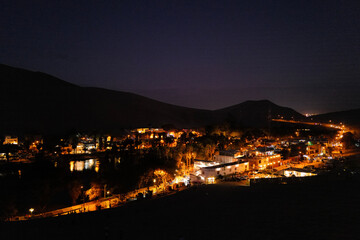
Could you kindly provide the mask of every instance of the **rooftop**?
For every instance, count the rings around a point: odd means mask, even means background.
[[[249,161],[237,161],[235,162],[227,163],[213,166],[207,167],[204,168],[206,169],[220,168],[223,167],[229,166],[245,163],[246,163]]]
[[[237,152],[238,154],[239,150],[223,150],[225,151],[221,151],[220,150],[219,155],[228,156],[234,156]]]

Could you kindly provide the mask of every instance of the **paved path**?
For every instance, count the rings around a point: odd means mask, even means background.
[[[144,195],[149,191],[153,192],[153,198],[161,197],[173,194],[178,191],[169,191],[163,190],[168,188],[171,185],[167,184],[165,187],[161,186],[152,186],[148,188],[137,189],[133,191],[129,192],[125,194],[119,194],[111,196],[106,198],[102,198],[97,200],[71,206],[64,208],[58,209],[51,211],[37,214],[20,216],[16,216],[8,219],[8,221],[19,221],[32,219],[37,218],[56,217],[61,215],[76,214],[87,212],[97,211],[98,210],[111,208],[123,206],[126,202],[134,200],[140,192]],[[183,187],[177,189],[182,190],[185,188]]]

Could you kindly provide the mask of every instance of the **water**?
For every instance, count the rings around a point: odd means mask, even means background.
[[[77,171],[80,172],[86,170],[92,170],[98,173],[100,165],[100,161],[96,159],[88,159],[86,160],[82,160],[70,161],[69,163],[69,167],[71,172]]]

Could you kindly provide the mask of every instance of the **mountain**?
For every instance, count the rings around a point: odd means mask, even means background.
[[[152,126],[159,126],[170,123],[184,127],[199,126],[211,119],[212,111],[193,109],[171,105],[130,93],[113,91],[104,89],[88,87],[80,87],[43,73],[36,72],[0,65],[0,76],[1,80],[0,89],[0,110],[3,114],[3,119],[0,128],[0,132],[28,132],[51,133],[64,132],[70,130],[94,130],[113,131],[117,129]]]
[[[258,101],[248,101],[235,105],[215,111],[217,116],[222,116],[221,118],[226,120],[235,122],[239,123],[244,126],[261,127],[268,126],[269,120],[270,119],[283,117],[285,119],[295,119],[299,120],[304,119],[303,115],[290,108],[282,107],[277,105],[273,103],[268,100],[262,100]]]
[[[291,109],[278,106],[266,100],[262,101],[249,101],[223,109],[213,111],[182,107],[165,103],[131,93],[91,87],[81,87],[64,81],[44,73],[25,70],[0,64],[0,111],[2,115],[2,120],[0,124],[0,134],[41,133],[39,134],[65,133],[71,131],[86,131],[97,130],[107,132],[115,132],[125,128],[148,127],[159,127],[166,124],[171,124],[183,128],[200,127],[225,121],[234,121],[245,126],[263,127],[267,126],[269,112],[272,116],[279,115],[291,118],[303,117],[302,115]]]
[[[360,128],[360,109],[354,109],[352,110],[342,111],[329,113],[312,116],[311,117],[313,120],[317,121],[328,122],[331,120],[332,122],[339,123],[341,122],[347,125],[349,125],[353,127]]]

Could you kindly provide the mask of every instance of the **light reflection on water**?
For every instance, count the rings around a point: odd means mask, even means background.
[[[97,172],[99,171],[100,163],[101,162],[95,159],[86,159],[88,160],[84,160],[70,161],[70,170],[71,172],[76,171],[93,170],[94,170]]]

